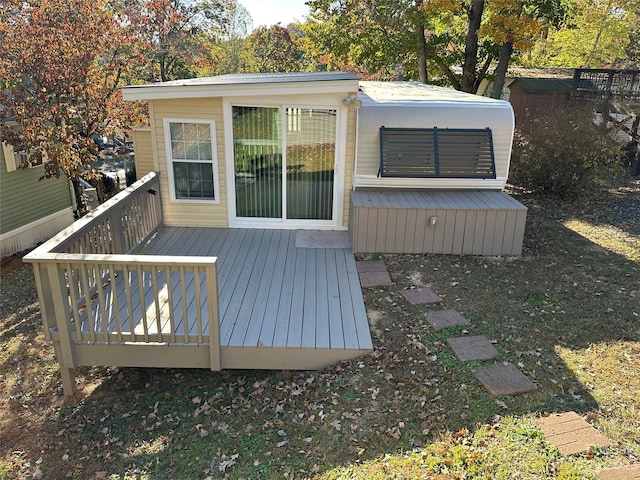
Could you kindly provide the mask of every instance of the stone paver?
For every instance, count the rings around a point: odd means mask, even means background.
[[[386,271],[375,271],[373,272],[365,272],[359,273],[361,287],[366,288],[380,286],[389,286],[393,284],[389,275]]]
[[[461,315],[454,309],[447,309],[438,311],[428,312],[426,318],[430,325],[437,330],[451,326],[462,325],[469,325],[470,322]]]
[[[563,455],[571,455],[588,451],[591,446],[607,446],[612,445],[610,441],[583,418],[575,412],[567,412],[565,413],[552,415],[540,419],[537,423],[547,440],[558,448]]]
[[[596,472],[597,478],[600,480],[640,480],[640,464],[639,464],[622,467],[618,467],[600,470],[601,471]]]
[[[507,363],[484,367],[473,370],[473,372],[490,394],[495,395],[514,395],[529,392],[537,389],[536,385],[513,364]]]
[[[402,290],[401,292],[407,301],[414,305],[427,304],[435,304],[442,303],[443,299],[430,288],[426,287],[425,288],[421,288]]]
[[[482,335],[475,336],[465,336],[446,339],[456,355],[461,361],[484,360],[488,360],[496,357],[499,353],[496,348],[492,345],[486,337]]]
[[[373,272],[387,272],[385,264],[381,259],[377,261],[357,261],[356,264],[358,273]]]

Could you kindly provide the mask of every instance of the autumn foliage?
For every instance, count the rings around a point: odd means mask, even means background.
[[[127,10],[117,9],[108,0],[6,0],[0,13],[0,69],[2,117],[0,125],[0,138],[15,148],[29,152],[31,157],[48,157],[46,176],[65,175],[74,181],[96,159],[97,147],[91,138],[92,133],[110,133],[129,128],[142,118],[139,105],[122,101],[120,87],[131,78],[131,72],[143,60],[137,48],[138,36],[137,30],[127,17]]]

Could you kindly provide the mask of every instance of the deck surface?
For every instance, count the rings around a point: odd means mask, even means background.
[[[370,332],[353,254],[348,248],[305,248],[296,246],[296,231],[281,230],[233,229],[165,227],[140,254],[204,256],[217,256],[221,347],[296,348],[359,350],[366,351],[372,348]]]

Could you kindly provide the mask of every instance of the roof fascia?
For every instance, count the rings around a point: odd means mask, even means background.
[[[124,87],[122,91],[124,100],[145,100],[212,97],[243,96],[285,95],[304,94],[326,94],[348,92],[357,92],[359,80],[326,80],[324,81],[267,83],[207,85],[149,85]]]

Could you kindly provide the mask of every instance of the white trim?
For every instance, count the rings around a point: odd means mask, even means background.
[[[354,92],[358,90],[358,80],[319,80],[307,82],[291,82],[244,84],[179,85],[153,85],[123,87],[122,91],[124,100],[142,100],[165,99],[192,98],[223,97],[227,96],[260,97],[271,95],[293,95],[297,94],[306,95],[310,93],[317,94],[343,94],[347,92]]]
[[[165,117],[163,120],[163,131],[165,146],[165,156],[170,194],[170,200],[174,203],[218,204],[219,204],[221,195],[219,183],[219,174],[217,154],[217,144],[215,120],[211,119],[179,118]],[[171,155],[171,150],[170,123],[190,123],[207,124],[210,128],[213,177],[214,187],[214,199],[188,199],[176,198],[173,171],[173,164],[174,160]]]
[[[11,255],[33,247],[39,243],[47,240],[74,222],[73,211],[73,207],[67,207],[64,209],[0,235],[1,255],[2,257]]]
[[[499,177],[495,179],[476,179],[454,178],[410,178],[378,177],[371,175],[358,175],[354,177],[354,188],[381,188],[404,189],[419,189],[452,190],[470,189],[479,190],[503,190],[506,183],[506,177]]]
[[[342,230],[347,228],[342,226],[343,219],[344,187],[344,173],[346,161],[346,141],[347,109],[334,103],[321,105],[317,104],[313,105],[299,101],[276,104],[272,101],[267,101],[263,98],[248,102],[245,98],[228,98],[223,98],[224,131],[227,180],[228,220],[229,228],[304,229],[315,229]],[[232,123],[233,113],[233,106],[252,106],[279,108],[281,112],[282,143],[286,146],[287,120],[285,113],[287,108],[326,109],[336,110],[336,123],[334,161],[334,178],[331,220],[316,220],[256,218],[237,217],[235,189],[235,177],[233,127]],[[286,217],[286,188],[282,193],[283,211],[283,217]],[[283,168],[283,185],[286,185],[286,169]],[[286,166],[286,148],[283,148],[283,160]]]

